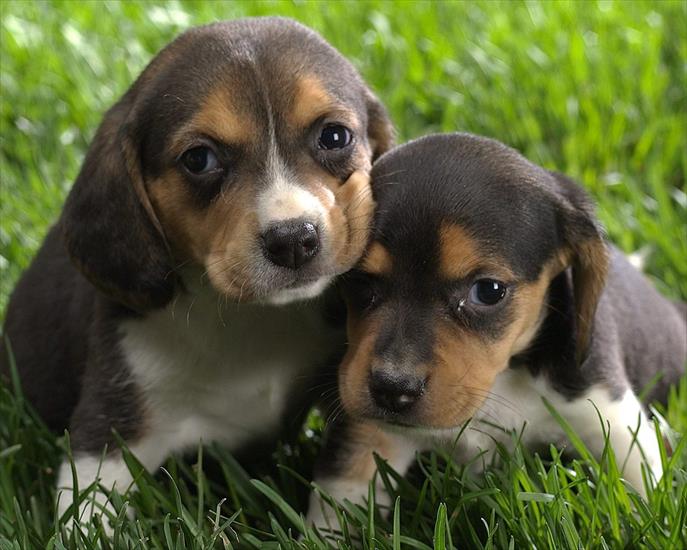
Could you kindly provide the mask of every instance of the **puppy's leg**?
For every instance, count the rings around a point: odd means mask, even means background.
[[[74,464],[79,492],[82,492],[92,484],[96,482],[108,491],[115,489],[122,494],[134,486],[134,481],[121,453],[118,449],[105,455],[77,450],[74,453]],[[147,437],[129,446],[132,453],[147,470],[154,471],[171,451],[168,445],[157,437]],[[57,485],[58,510],[59,518],[64,515],[73,502],[74,479],[70,462],[66,458],[60,466]],[[82,501],[78,508],[78,521],[88,522],[93,516],[102,514],[103,510],[114,512],[105,493],[97,488]],[[72,516],[70,524],[76,519]],[[109,523],[104,521],[105,527]]]
[[[343,423],[331,429],[328,435],[328,442],[319,461],[314,482],[339,503],[345,499],[356,504],[363,504],[368,492],[368,487],[376,472],[374,453],[387,460],[390,466],[400,474],[404,474],[414,459],[419,447],[412,442],[400,436],[387,433],[373,423]],[[334,514],[330,507],[314,492],[311,496],[308,514],[308,522],[316,527],[326,529],[330,527],[337,529],[333,522]],[[390,498],[384,489],[383,484],[378,480],[376,491],[376,504],[390,505]]]
[[[115,489],[122,494],[133,486],[134,481],[113,436],[114,429],[126,443],[130,451],[147,470],[154,471],[170,453],[176,450],[174,432],[176,423],[163,424],[156,420],[149,407],[144,406],[137,387],[131,382],[126,371],[117,371],[100,376],[101,380],[87,380],[84,393],[71,421],[70,436],[79,493],[96,482],[108,491]],[[58,474],[57,492],[59,517],[63,516],[74,501],[74,478],[69,460],[64,460]],[[86,497],[78,508],[78,520],[87,522],[95,515],[102,514],[103,509],[113,512],[107,496],[98,487]]]
[[[614,451],[619,468],[623,469],[623,477],[639,492],[645,496],[645,489],[642,477],[642,465],[644,461],[655,481],[659,480],[663,473],[656,433],[634,392],[628,387],[620,399],[614,399],[608,390],[597,386],[587,394],[583,404],[578,400],[569,403],[564,414],[590,451],[598,458],[602,454],[605,442],[602,425],[599,419],[600,415],[608,432],[609,441]]]

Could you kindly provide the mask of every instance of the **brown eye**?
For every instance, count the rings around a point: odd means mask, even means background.
[[[181,161],[186,170],[192,174],[199,175],[210,173],[220,168],[219,162],[216,155],[209,147],[203,146],[199,146],[188,150],[181,156]]]
[[[346,299],[355,311],[369,311],[375,308],[378,304],[380,300],[378,289],[378,283],[374,278],[356,273],[350,273],[343,279],[344,292]]]
[[[349,299],[356,310],[364,310],[371,309],[376,305],[378,297],[374,289],[370,286],[363,287],[361,286],[357,288],[355,292],[349,295]]]
[[[333,124],[324,127],[321,132],[318,142],[320,149],[331,150],[341,149],[351,144],[352,138],[352,132],[343,125]]]
[[[469,299],[472,304],[491,306],[496,304],[502,300],[506,295],[507,289],[506,285],[498,281],[491,279],[480,279],[474,283],[469,292]]]

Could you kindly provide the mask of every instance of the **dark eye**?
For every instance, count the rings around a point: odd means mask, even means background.
[[[188,150],[181,156],[181,161],[184,166],[191,174],[200,175],[208,173],[217,170],[219,167],[219,162],[216,155],[209,147],[203,146],[199,146]]]
[[[344,279],[344,292],[346,299],[354,310],[359,311],[371,310],[377,305],[379,298],[375,282],[372,278],[354,275],[350,275]]]
[[[342,149],[350,144],[352,140],[352,134],[349,129],[342,125],[333,124],[324,127],[321,132],[318,142],[320,149],[331,150]]]
[[[469,292],[469,301],[474,304],[491,306],[496,304],[502,300],[506,295],[507,287],[501,282],[491,279],[480,279],[474,283]]]

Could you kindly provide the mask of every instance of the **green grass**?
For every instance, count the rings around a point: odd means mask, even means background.
[[[518,148],[533,161],[573,175],[593,193],[611,239],[627,251],[648,250],[647,271],[664,293],[687,299],[687,188],[687,91],[687,9],[683,2],[633,2],[525,3],[516,2],[414,3],[361,2],[351,3],[195,2],[149,3],[5,2],[1,4],[0,201],[0,319],[13,284],[31,259],[51,221],[56,218],[103,111],[118,98],[159,48],[188,25],[247,15],[280,14],[292,16],[313,27],[354,62],[392,113],[401,141],[432,131],[465,130],[492,136]],[[471,476],[461,467],[434,453],[422,458],[420,468],[393,490],[395,510],[379,514],[344,505],[346,529],[340,547],[393,548],[677,548],[687,540],[687,452],[682,442],[668,465],[665,480],[646,502],[624,487],[608,454],[600,464],[562,459],[554,448],[546,459],[519,448],[482,476]],[[303,532],[300,517],[308,488],[299,476],[307,477],[319,443],[317,432],[294,446],[275,448],[274,465],[248,473],[221,449],[206,448],[196,461],[169,460],[164,471],[152,477],[138,468],[140,492],[114,500],[118,509],[127,501],[138,511],[134,521],[123,513],[116,522],[115,542],[100,544],[114,548],[295,547],[299,534],[305,547],[319,547],[317,535]],[[103,534],[94,524],[70,535],[54,522],[54,474],[66,441],[53,438],[31,415],[17,390],[0,388],[0,548],[91,548]],[[663,411],[675,431],[687,431],[687,382]],[[395,474],[382,466],[382,476],[387,483]]]

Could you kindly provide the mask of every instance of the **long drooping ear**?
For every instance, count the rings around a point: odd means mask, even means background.
[[[576,356],[578,363],[584,360],[590,346],[596,309],[604,287],[609,264],[609,253],[603,229],[595,216],[592,201],[582,187],[569,178],[561,174],[551,172],[558,186],[556,192],[559,197],[559,220],[561,224],[561,232],[567,247],[568,259],[571,266],[575,307],[576,345]]]
[[[108,111],[89,149],[76,181],[68,197],[60,220],[67,249],[72,259],[84,274],[94,285],[117,301],[139,312],[164,305],[171,299],[174,288],[171,259],[158,221],[145,190],[137,147],[127,124],[130,113],[130,103],[126,95],[121,101]]]
[[[382,154],[394,146],[395,138],[395,131],[386,109],[376,96],[368,90],[366,92],[366,102],[368,118],[368,138],[372,151],[372,160],[373,162]]]

